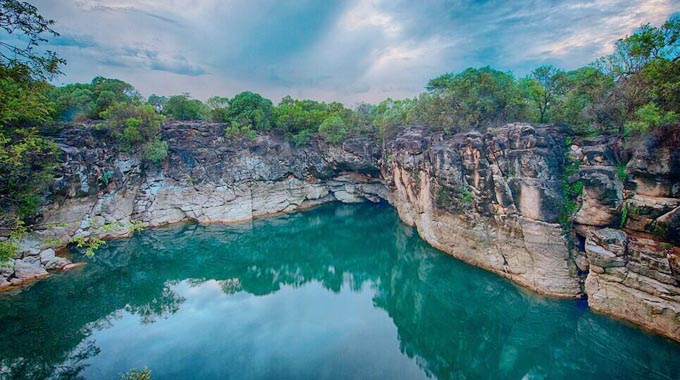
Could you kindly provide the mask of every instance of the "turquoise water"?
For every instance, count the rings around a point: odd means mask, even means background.
[[[281,216],[233,226],[206,226],[188,225],[145,231],[129,239],[110,242],[91,259],[79,258],[91,263],[81,270],[55,276],[18,295],[0,297],[0,378],[115,379],[130,368],[150,368],[154,379],[591,379],[680,379],[680,345],[589,311],[583,302],[549,299],[527,292],[494,275],[455,260],[427,246],[412,229],[400,223],[394,211],[386,206],[360,205],[327,205],[303,213]]]

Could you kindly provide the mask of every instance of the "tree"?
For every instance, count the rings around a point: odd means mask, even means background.
[[[381,135],[384,137],[393,133],[397,128],[411,123],[413,118],[413,111],[415,104],[414,100],[411,99],[395,100],[388,98],[376,106],[374,112],[374,126],[379,130]]]
[[[56,144],[40,136],[36,126],[49,121],[52,109],[45,93],[51,86],[44,80],[60,73],[60,66],[66,62],[51,51],[40,52],[36,49],[40,43],[47,41],[45,35],[59,35],[50,27],[55,22],[44,18],[37,13],[37,8],[27,3],[13,0],[0,0],[0,26],[11,38],[0,41],[0,170],[3,174],[0,178],[0,206],[4,210],[0,219],[0,224],[16,227],[21,220],[31,221],[37,210],[41,196],[56,167]]]
[[[489,67],[477,68],[469,68],[458,74],[447,73],[431,80],[427,86],[429,94],[419,98],[416,105],[418,120],[434,128],[448,130],[452,128],[459,130],[464,130],[472,128],[496,126],[508,121],[521,120],[525,115],[526,111],[519,87],[511,73],[502,72]]]
[[[242,129],[265,130],[271,129],[272,125],[272,120],[273,106],[271,100],[264,98],[261,95],[248,91],[238,94],[229,101],[229,106],[226,112],[226,121],[232,125]]]
[[[560,70],[551,65],[543,65],[532,71],[530,77],[522,81],[522,86],[528,98],[534,103],[538,110],[539,115],[538,120],[539,123],[547,122],[548,111],[562,91],[564,79],[564,73]]]
[[[117,141],[122,150],[131,152],[136,151],[141,151],[143,158],[150,162],[157,163],[165,159],[167,155],[167,151],[168,147],[166,142],[161,140],[161,129],[164,116],[157,114],[151,105],[133,105],[122,103],[116,103],[101,114],[106,121],[102,124],[107,127],[112,135]]]
[[[51,27],[55,21],[43,17],[38,12],[36,7],[28,3],[15,0],[0,0],[0,27],[9,34],[17,37],[14,44],[0,40],[0,64],[6,67],[23,66],[27,67],[32,78],[37,79],[51,78],[61,73],[60,66],[67,63],[55,53],[49,50],[41,52],[35,50],[40,44],[47,41],[46,35],[59,36]]]
[[[227,110],[229,103],[229,99],[225,97],[213,96],[207,100],[206,104],[208,111],[208,119],[215,122],[225,122],[227,118]]]
[[[319,133],[328,141],[332,143],[337,143],[343,140],[348,132],[347,127],[342,119],[338,115],[334,115],[326,118],[319,127]]]
[[[191,99],[188,94],[171,96],[164,105],[163,110],[166,115],[175,120],[204,120],[207,112],[206,106],[198,99]]]
[[[113,79],[101,77],[96,77],[89,83],[78,83],[70,84],[60,87],[48,91],[48,96],[55,106],[53,118],[64,121],[76,121],[88,119],[100,119],[103,112],[117,103],[132,104],[140,104],[141,95],[132,85],[118,79]]]
[[[167,97],[163,96],[159,96],[155,94],[151,94],[148,98],[147,100],[147,104],[151,105],[155,110],[156,112],[161,113],[164,111],[165,104],[166,104],[168,100]]]
[[[680,111],[680,40],[680,16],[674,16],[658,28],[649,24],[644,25],[633,34],[617,41],[613,54],[600,58],[597,63],[600,69],[616,78],[616,86],[612,94],[619,105],[622,120],[618,123],[619,133],[625,133],[623,125],[634,126],[633,130],[643,132],[661,126],[658,122],[671,123]]]
[[[553,120],[566,124],[575,132],[579,134],[586,134],[615,126],[620,122],[620,115],[619,108],[612,95],[616,84],[613,76],[606,74],[594,66],[587,66],[565,73],[564,77],[562,99],[553,109]]]

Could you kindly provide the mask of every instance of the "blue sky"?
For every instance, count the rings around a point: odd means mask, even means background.
[[[252,0],[30,0],[43,15],[56,21],[55,28],[62,36],[50,41],[50,47],[69,61],[57,83],[88,82],[96,75],[119,78],[132,83],[146,96],[152,93],[169,95],[187,92],[201,100],[213,95],[230,96],[245,90],[256,91],[277,102],[284,95],[321,100],[339,100],[350,106],[363,102],[377,102],[387,97],[399,98],[415,96],[422,91],[428,80],[442,73],[487,65],[522,76],[541,64],[553,64],[566,69],[576,68],[610,52],[616,39],[632,32],[643,23],[660,24],[680,9],[680,0],[500,1],[425,0],[417,1],[389,0],[362,1],[298,0],[289,1]]]

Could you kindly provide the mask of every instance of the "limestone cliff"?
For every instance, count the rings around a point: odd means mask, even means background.
[[[680,168],[680,149],[672,144],[650,147],[640,143],[624,161],[616,153],[618,142],[604,137],[571,141],[559,127],[513,124],[484,133],[432,134],[421,128],[408,128],[394,138],[378,143],[367,138],[355,138],[335,146],[316,139],[309,146],[297,147],[274,135],[259,136],[254,140],[226,140],[222,125],[205,123],[167,123],[162,133],[169,146],[169,156],[160,166],[141,162],[137,155],[118,151],[101,132],[86,126],[65,129],[56,139],[63,154],[63,169],[49,193],[40,228],[27,241],[11,268],[0,271],[0,288],[11,288],[69,265],[53,251],[74,236],[97,236],[109,238],[126,236],[141,222],[154,226],[185,221],[220,223],[244,221],[269,214],[292,211],[330,201],[355,202],[388,202],[395,206],[403,222],[415,226],[422,237],[434,246],[462,260],[487,269],[538,292],[559,297],[587,297],[592,308],[680,340]],[[578,187],[584,191],[570,194],[566,187]]]

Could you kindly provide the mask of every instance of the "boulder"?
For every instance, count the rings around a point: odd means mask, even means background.
[[[48,275],[48,273],[43,267],[40,262],[30,262],[22,259],[20,260],[15,260],[14,267],[14,272],[15,278],[23,281],[28,280],[44,277]]]

